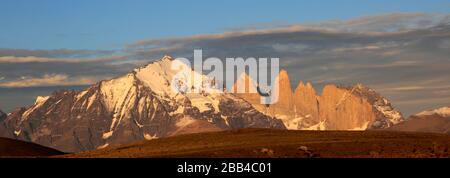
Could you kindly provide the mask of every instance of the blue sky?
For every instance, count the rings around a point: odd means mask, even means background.
[[[232,29],[259,26],[302,23],[338,19],[350,19],[363,16],[395,12],[449,13],[450,1],[446,0],[372,0],[368,1],[354,0],[319,1],[286,0],[276,1],[252,0],[230,0],[226,1],[196,0],[189,1],[173,0],[131,0],[127,1],[119,0],[41,0],[37,1],[27,0],[1,0],[0,5],[0,48],[33,49],[116,49],[139,40],[211,33],[218,33]]]

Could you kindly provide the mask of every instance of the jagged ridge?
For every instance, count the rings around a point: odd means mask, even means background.
[[[170,70],[171,57],[166,56],[162,59],[151,63],[146,66],[137,69],[124,76],[109,80],[102,81],[82,91],[64,91],[56,92],[47,97],[38,97],[35,104],[28,108],[21,108],[16,110],[0,124],[5,126],[0,132],[2,136],[33,142],[68,152],[74,152],[102,148],[115,144],[123,144],[146,139],[148,140],[173,135],[179,133],[188,133],[206,131],[201,128],[189,126],[195,124],[215,130],[242,128],[273,128],[286,129],[280,120],[264,115],[253,108],[251,104],[231,94],[223,93],[173,93],[170,87],[170,82],[175,73]]]
[[[254,105],[260,111],[268,115],[282,119],[287,128],[291,129],[310,130],[354,130],[377,129],[386,128],[399,123],[403,121],[404,119],[400,112],[394,109],[389,101],[371,89],[360,84],[349,87],[342,87],[330,84],[325,86],[321,95],[317,95],[315,90],[311,83],[305,84],[301,81],[293,93],[287,72],[282,70],[276,79],[279,83],[279,87],[274,89],[274,92],[279,92],[279,102],[273,105],[267,106],[260,104],[258,99],[259,95],[255,93],[235,93],[236,95],[245,99]],[[257,83],[244,73],[243,73],[235,84],[234,89],[239,85],[242,87],[252,87],[257,86]],[[245,81],[250,81],[251,85],[243,85]],[[250,88],[245,91],[254,91],[255,89]]]

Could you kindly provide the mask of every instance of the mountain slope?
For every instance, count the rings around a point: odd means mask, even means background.
[[[4,136],[37,143],[67,152],[73,152],[103,148],[112,145],[129,143],[134,141],[147,140],[169,136],[178,133],[192,133],[206,130],[197,126],[187,126],[191,124],[199,124],[199,122],[186,122],[186,118],[202,121],[203,125],[207,125],[214,130],[249,128],[271,128],[286,129],[280,120],[269,117],[257,111],[247,102],[233,95],[219,91],[214,91],[207,93],[178,93],[171,89],[171,84],[175,78],[176,71],[171,70],[173,59],[167,56],[162,59],[135,70],[123,76],[114,79],[102,81],[82,91],[60,91],[46,97],[38,97],[35,104],[28,108],[22,108],[15,111],[1,123],[7,128],[0,132]],[[192,86],[204,91],[203,83]],[[210,82],[205,76],[193,73],[199,77],[205,79],[204,82]]]
[[[449,157],[450,153],[447,148],[450,147],[450,136],[442,134],[418,133],[410,133],[383,131],[307,131],[261,129],[240,129],[217,132],[183,135],[155,140],[148,141],[144,141],[118,147],[112,147],[104,149],[60,156],[61,157],[69,157],[82,158],[89,157],[96,158],[101,157],[148,158],[156,157],[171,158],[196,158],[200,157],[231,158],[278,158],[276,157],[286,158],[333,157],[423,157]]]
[[[283,70],[277,78],[279,82],[279,88],[275,87],[274,92],[279,92],[279,102],[273,105],[268,106],[260,104],[258,93],[247,92],[243,93],[236,93],[236,95],[250,102],[258,110],[270,116],[280,118],[284,123],[288,129],[313,130],[360,130],[386,128],[399,123],[404,120],[400,112],[394,109],[389,101],[374,91],[360,84],[350,87],[341,87],[334,85],[326,85],[323,90],[321,95],[317,95],[315,90],[310,83],[305,84],[301,81],[294,92],[292,92],[288,74]],[[244,74],[236,82],[235,87],[241,84],[241,87],[254,87],[245,91],[253,91],[257,83]],[[243,80],[251,81],[252,85],[243,85]]]
[[[35,144],[7,138],[0,138],[0,157],[39,157],[59,155],[63,154],[62,152]]]
[[[425,111],[412,116],[405,121],[387,129],[391,130],[402,131],[421,132],[425,132],[442,133],[450,134],[450,107],[443,107],[437,109]]]

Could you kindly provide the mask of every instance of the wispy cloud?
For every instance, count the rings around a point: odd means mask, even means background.
[[[0,80],[0,87],[16,88],[27,87],[50,86],[59,86],[82,85],[92,84],[100,80],[114,77],[130,71],[138,65],[142,65],[142,61],[129,60],[127,56],[112,56],[93,58],[55,58],[33,57],[22,57],[6,56],[4,57],[0,57],[0,76],[2,76],[2,80]]]
[[[21,79],[17,80],[0,83],[0,87],[10,88],[27,87],[31,87],[52,86],[68,86],[83,85],[87,85],[92,84],[100,80],[99,78],[91,77],[78,77],[72,78],[67,75],[63,74],[46,74],[40,77],[21,77]]]
[[[54,58],[73,58],[92,57],[108,55],[112,55],[116,52],[113,50],[85,50],[63,49],[46,50],[42,49],[38,50],[20,49],[12,49],[0,48],[0,57],[6,56],[25,57],[34,56],[32,57]]]
[[[113,56],[109,57],[89,58],[48,58],[31,56],[27,57],[6,56],[2,57],[0,57],[0,63],[48,63],[52,62],[71,63],[94,62],[113,62],[117,61],[126,60],[128,56]]]

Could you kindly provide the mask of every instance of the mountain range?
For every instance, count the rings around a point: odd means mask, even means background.
[[[402,114],[394,108],[388,100],[371,89],[360,84],[349,87],[343,87],[330,84],[324,87],[321,95],[318,95],[311,83],[306,83],[300,82],[294,92],[292,89],[288,74],[285,70],[282,70],[276,79],[278,85],[272,90],[279,93],[278,103],[268,106],[260,104],[259,95],[253,91],[257,91],[257,83],[246,74],[241,75],[233,88],[234,93],[239,86],[245,88],[246,93],[235,93],[239,96],[250,102],[259,111],[271,116],[282,119],[287,128],[295,130],[351,130],[384,129],[404,121]]]
[[[259,112],[246,101],[232,94],[220,92],[200,93],[176,93],[171,90],[170,83],[175,74],[171,69],[172,58],[167,56],[159,60],[137,69],[123,76],[109,80],[101,81],[82,91],[59,91],[45,97],[38,97],[34,105],[28,108],[19,108],[12,112],[1,124],[0,135],[6,137],[33,142],[67,152],[73,152],[103,148],[113,144],[123,144],[143,140],[149,140],[184,133],[200,132],[244,128],[265,128],[286,129],[281,120],[267,116]]]
[[[192,93],[174,92],[170,86],[176,74],[171,68],[173,58],[167,55],[161,59],[134,70],[122,76],[113,79],[101,81],[81,91],[68,90],[55,92],[49,96],[37,97],[36,102],[30,107],[17,108],[7,115],[0,111],[0,136],[36,143],[45,146],[55,148],[64,152],[74,152],[101,149],[115,145],[121,145],[143,140],[150,140],[182,134],[248,128],[260,128],[302,130],[360,130],[393,128],[407,122],[399,111],[395,110],[389,101],[371,89],[360,84],[350,87],[338,86],[330,84],[324,87],[320,96],[311,84],[300,82],[296,89],[292,91],[288,73],[282,70],[276,79],[280,85],[272,90],[280,94],[277,103],[272,105],[260,105],[260,95],[256,92],[258,84],[244,73],[238,79],[229,93],[214,88],[208,92]],[[203,82],[210,83],[215,82],[204,75],[193,72],[193,74],[202,79],[202,84],[197,89],[204,91]],[[246,88],[247,93],[236,93],[236,88],[241,85]]]

